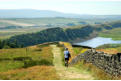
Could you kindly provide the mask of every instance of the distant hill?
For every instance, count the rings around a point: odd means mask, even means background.
[[[77,17],[80,15],[72,14],[67,14],[55,11],[45,10],[41,10],[27,9],[2,9],[4,10],[0,10],[0,18],[32,18],[45,17]]]
[[[64,13],[55,11],[47,10],[42,10],[28,9],[1,9],[0,12],[0,18],[34,18],[49,17],[61,17],[72,18],[76,18],[91,19],[121,19],[121,15],[88,15],[76,14]]]

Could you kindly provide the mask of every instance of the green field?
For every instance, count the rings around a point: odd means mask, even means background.
[[[95,24],[95,22],[104,23],[104,22],[108,22],[117,21],[115,20],[111,19],[113,20],[109,19],[104,19],[106,20],[100,19],[88,19],[74,18],[64,18],[59,17],[55,18],[28,18],[30,19],[24,18],[19,18],[21,19],[17,18],[19,19],[13,18],[15,19],[7,19],[10,20],[24,23],[33,24],[39,25],[44,24],[63,24],[72,23],[79,24],[79,22],[86,22],[90,24]]]
[[[100,33],[99,32],[99,36],[103,37],[112,38],[114,40],[121,40],[121,28],[115,28],[117,29],[107,30],[109,31],[104,31]]]
[[[31,27],[31,24],[34,28],[34,26],[43,27],[47,27],[48,25],[48,27],[63,26],[67,26],[68,23],[72,23],[76,25],[79,25],[81,23],[78,23],[84,21],[80,19],[70,18],[15,18],[13,19],[3,19],[3,22],[0,21],[0,25],[3,26],[17,25],[18,22],[18,25],[24,26],[24,24],[28,24],[28,27],[30,25]],[[90,21],[85,21],[88,22]]]
[[[4,26],[17,25],[18,22],[18,26],[19,25],[23,26],[22,25],[24,26],[24,24],[28,24],[26,25],[30,26],[28,25],[33,26],[45,27],[49,25],[50,27],[53,26],[53,27],[58,26],[62,26],[60,27],[64,26],[64,27],[69,25],[66,24],[72,23],[76,25],[80,25],[85,23],[82,22],[86,22],[86,24],[94,24],[99,23],[97,24],[102,23],[108,22],[115,21],[117,20],[113,20],[107,19],[108,20],[98,19],[87,19],[73,18],[64,18],[58,17],[56,18],[15,18],[1,19],[5,22],[0,21],[0,26]]]

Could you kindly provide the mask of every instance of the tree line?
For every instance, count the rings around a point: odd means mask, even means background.
[[[22,45],[18,45],[16,41],[15,41],[11,43],[7,40],[0,40],[0,49],[4,49],[2,48],[6,49],[11,48],[22,48],[24,46]]]

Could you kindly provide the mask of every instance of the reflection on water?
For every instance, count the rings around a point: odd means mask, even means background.
[[[90,40],[83,42],[79,43],[75,43],[76,45],[80,45],[92,47],[94,48],[100,46],[100,45],[109,44],[121,44],[121,41],[115,41],[111,39],[113,38],[107,38],[101,37],[98,37],[94,38]]]

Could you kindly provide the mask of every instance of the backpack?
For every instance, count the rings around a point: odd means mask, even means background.
[[[68,56],[70,59],[71,55],[70,52],[68,50]]]
[[[70,51],[63,51],[67,53],[63,55],[66,55],[64,56],[70,58],[71,56],[69,52]]]

